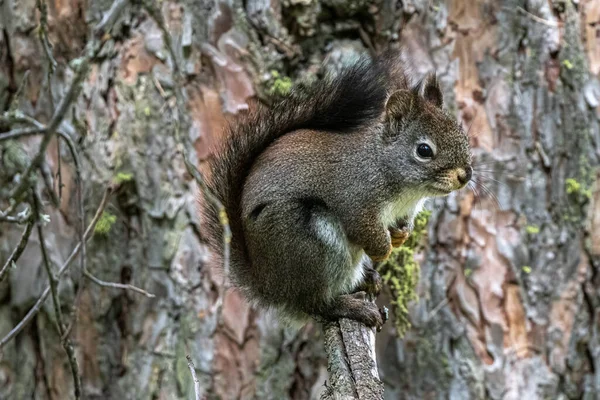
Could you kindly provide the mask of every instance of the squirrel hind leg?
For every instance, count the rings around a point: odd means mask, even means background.
[[[284,310],[286,315],[303,315],[318,316],[322,310],[327,315],[331,315],[331,301],[341,294],[348,293],[362,280],[364,267],[358,250],[349,243],[339,219],[318,199],[297,199],[288,201],[270,202],[265,205],[257,217],[247,216],[245,227],[246,242],[251,261],[250,274],[253,280],[247,284],[254,296],[258,297],[259,303],[268,304],[276,309]],[[340,314],[347,315],[347,311]]]

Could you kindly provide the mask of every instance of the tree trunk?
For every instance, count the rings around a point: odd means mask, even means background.
[[[270,0],[195,0],[155,2],[160,8],[154,15],[139,1],[123,1],[114,21],[104,21],[113,1],[47,1],[48,27],[33,0],[0,0],[0,114],[12,107],[44,124],[50,121],[78,69],[87,42],[99,39],[103,44],[79,93],[59,127],[75,142],[80,157],[86,227],[91,222],[107,186],[116,188],[86,248],[87,270],[103,281],[134,285],[156,296],[152,299],[130,290],[101,286],[83,276],[78,258],[59,281],[58,292],[79,366],[85,398],[144,399],[194,399],[194,384],[185,355],[190,355],[197,373],[201,398],[318,399],[328,370],[321,327],[312,324],[299,331],[281,328],[273,317],[249,306],[235,290],[223,291],[222,277],[205,266],[208,258],[196,209],[197,185],[184,166],[178,135],[195,144],[183,150],[200,166],[219,136],[226,115],[245,111],[249,99],[287,91],[293,81],[317,79],[322,61],[335,70],[362,52],[374,52],[396,41],[406,46],[406,62],[417,79],[435,69],[445,90],[445,105],[471,133],[475,156],[475,187],[429,203],[433,211],[423,249],[416,255],[421,266],[418,299],[409,306],[410,329],[400,338],[392,322],[376,335],[380,376],[388,399],[594,399],[600,397],[600,274],[600,190],[597,185],[600,147],[600,6],[599,0],[506,1]],[[66,399],[75,396],[70,365],[59,336],[51,297],[24,329],[3,347],[0,357],[0,398]],[[80,239],[76,170],[68,146],[54,138],[49,144],[43,166],[61,202],[55,208],[41,174],[36,172],[49,221],[43,230],[53,270],[63,265]],[[0,286],[0,337],[4,337],[30,310],[46,286],[47,274],[35,228],[23,253]],[[9,208],[8,195],[39,147],[42,137],[34,134],[17,141],[0,141],[0,211]],[[17,245],[26,226],[0,222],[0,268]],[[42,39],[45,31],[57,66],[54,72]],[[0,118],[0,135],[22,125],[3,124]],[[103,23],[113,28],[104,36],[93,30]],[[181,91],[185,109],[180,112],[176,95]],[[164,20],[169,40],[165,42],[159,21]],[[390,293],[379,302],[394,301]]]

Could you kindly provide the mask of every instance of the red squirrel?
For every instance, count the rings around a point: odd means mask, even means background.
[[[207,165],[210,171],[209,189],[222,202],[228,216],[231,230],[231,280],[249,299],[267,308],[274,308],[290,320],[303,321],[310,317],[320,320],[353,319],[372,327],[381,327],[385,319],[375,304],[361,299],[355,292],[365,290],[377,295],[382,281],[371,263],[387,259],[394,247],[401,245],[411,232],[413,220],[427,198],[446,195],[465,186],[469,182],[472,172],[469,139],[457,120],[443,109],[443,97],[435,74],[430,74],[415,86],[409,86],[397,52],[389,51],[372,59],[364,57],[335,75],[308,86],[299,86],[270,106],[261,105],[227,128],[224,139]],[[203,208],[206,233],[212,252],[222,258],[222,230],[217,209],[206,204]]]

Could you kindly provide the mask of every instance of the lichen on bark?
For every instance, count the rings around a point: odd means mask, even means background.
[[[379,264],[376,268],[381,275],[384,282],[391,292],[395,326],[399,335],[401,336],[412,326],[408,317],[409,311],[409,303],[417,299],[416,288],[420,274],[420,268],[419,264],[415,259],[415,253],[422,244],[422,240],[427,233],[427,223],[431,214],[429,210],[424,210],[417,215],[414,222],[414,227],[413,231],[405,243],[393,251],[389,259]]]

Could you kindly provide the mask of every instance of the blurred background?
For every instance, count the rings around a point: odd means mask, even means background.
[[[379,368],[388,399],[599,399],[600,395],[600,194],[597,183],[600,148],[600,0],[355,0],[204,0],[164,1],[0,0],[0,268],[6,265],[0,287],[0,399],[74,399],[71,357],[77,359],[82,391],[88,399],[191,399],[195,391],[185,355],[190,354],[199,375],[202,399],[317,399],[327,375],[321,328],[313,323],[298,332],[281,328],[274,318],[248,306],[236,291],[223,291],[222,278],[205,266],[208,259],[196,210],[198,187],[185,166],[181,149],[197,167],[210,156],[208,147],[219,139],[225,119],[245,111],[251,98],[267,101],[270,95],[287,93],[295,82],[317,80],[328,70],[335,71],[361,53],[373,53],[400,43],[406,48],[405,63],[416,79],[435,70],[444,89],[446,106],[470,132],[476,158],[473,188],[430,203],[429,223],[413,250],[418,263],[406,274],[419,279],[403,322],[400,312],[376,337]],[[47,291],[47,265],[55,274],[66,264],[65,272],[55,282],[62,323]],[[85,262],[71,255],[99,209],[85,252]],[[400,294],[388,289],[379,302],[393,306]],[[61,136],[29,131],[48,125],[59,129]],[[9,262],[20,242],[26,247],[15,262]],[[111,284],[135,286],[155,297]],[[101,203],[108,187],[111,193],[104,207]],[[46,300],[30,311],[44,292]]]

